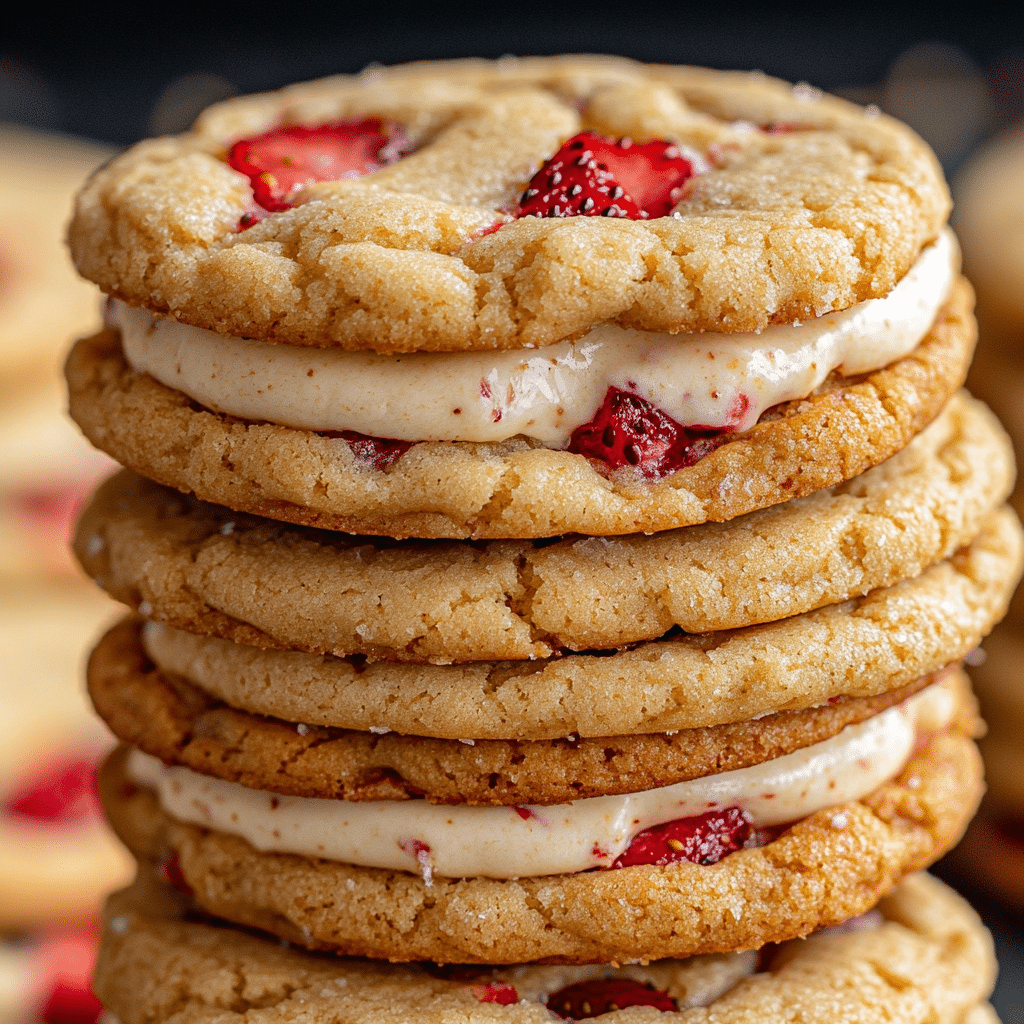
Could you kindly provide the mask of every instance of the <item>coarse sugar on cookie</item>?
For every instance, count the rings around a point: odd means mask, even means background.
[[[207,110],[188,135],[142,142],[95,175],[81,194],[69,236],[78,269],[112,295],[221,332],[298,344],[398,351],[543,346],[609,321],[646,330],[750,330],[836,310],[888,292],[941,227],[949,211],[949,195],[934,155],[912,131],[882,114],[763,76],[639,64],[613,58],[561,57],[410,65],[294,86],[279,93],[230,101]],[[657,139],[684,153],[688,167],[666,208],[647,220],[619,216],[521,217],[520,196],[537,170],[581,130],[638,144]],[[348,133],[356,143],[375,130],[390,139],[370,160],[336,172],[345,180],[312,184],[284,198],[284,209],[259,208],[248,177],[228,164],[236,142],[255,150],[305,130]]]
[[[684,862],[513,880],[431,878],[289,854],[258,852],[242,839],[175,820],[161,810],[153,793],[129,783],[120,753],[107,763],[101,778],[101,791],[113,828],[140,860],[163,863],[174,854],[176,871],[202,909],[238,924],[255,927],[309,948],[390,959],[472,963],[586,963],[683,956],[758,947],[839,923],[872,908],[905,874],[928,865],[957,841],[976,806],[982,789],[980,760],[975,745],[955,728],[927,736],[897,777],[861,800],[838,805],[803,818],[762,847],[740,850],[709,866]]]
[[[771,624],[701,636],[672,637],[620,651],[511,662],[470,662],[452,666],[364,661],[250,646],[273,641],[233,627],[222,630],[230,639],[198,635],[151,622],[143,634],[148,657],[165,672],[184,677],[227,704],[272,717],[312,725],[449,738],[537,739],[661,732],[741,721],[775,711],[808,708],[839,696],[873,696],[906,685],[973,651],[1002,615],[1024,560],[1024,541],[1016,516],[1006,508],[992,516],[973,543],[918,577],[859,599]],[[156,616],[158,602],[143,609]]]
[[[731,518],[847,481],[898,452],[937,416],[965,377],[975,336],[970,287],[961,278],[926,337],[910,354],[883,368],[850,379],[834,374],[812,396],[770,408],[749,431],[722,435],[713,451],[658,480],[645,479],[630,467],[611,471],[581,454],[542,447],[519,437],[500,443],[420,442],[391,454],[379,466],[344,438],[274,424],[240,421],[199,407],[184,395],[128,368],[116,332],[107,330],[76,345],[67,365],[71,415],[94,444],[144,476],[236,510],[333,530],[394,536],[509,538],[547,537],[573,532],[595,535],[658,531]]]
[[[333,653],[363,653],[375,658],[475,660],[545,656],[556,650],[608,649],[660,636],[672,627],[702,633],[771,621],[864,594],[914,576],[975,537],[983,517],[1007,496],[1013,481],[1013,453],[995,419],[977,402],[958,394],[936,421],[895,457],[843,485],[723,524],[709,524],[648,536],[569,539],[546,545],[523,542],[396,544],[282,525],[190,499],[127,472],[105,484],[81,521],[76,547],[88,574],[118,592],[163,590],[163,599],[146,598],[163,618],[173,602],[180,622],[188,605],[214,607],[251,623],[276,621],[278,640],[301,645],[295,617],[333,636]]]
[[[598,979],[639,982],[672,998],[684,1024],[759,1024],[767,1019],[783,1024],[830,1024],[838,1018],[850,1024],[871,1024],[883,1018],[895,1024],[926,1024],[938,1018],[957,1024],[990,1024],[992,1011],[979,1008],[993,986],[996,968],[990,936],[965,900],[934,878],[920,873],[907,878],[867,918],[783,947],[759,970],[748,952],[636,965],[580,967],[446,968],[336,959],[301,951],[195,916],[180,896],[145,877],[108,900],[96,985],[105,1006],[124,1024],[140,1024],[173,1016],[183,1024],[201,1024],[215,1015],[226,1024],[236,1024],[254,1012],[271,1013],[282,1022],[357,1024],[383,1014],[395,1024],[432,1024],[456,1017],[467,1024],[506,1020],[513,1024],[542,1024],[553,1018],[546,1004],[554,993]],[[602,1016],[610,1024],[638,1019],[636,1009],[619,1009]]]
[[[436,803],[483,805],[556,804],[581,798],[649,789],[757,764],[821,741],[902,701],[922,688],[948,677],[959,690],[969,685],[962,674],[950,669],[874,697],[838,698],[815,708],[777,713],[745,722],[667,733],[544,740],[453,740],[317,727],[258,716],[214,700],[181,678],[163,673],[149,662],[139,641],[140,622],[128,619],[111,630],[91,655],[88,673],[89,691],[97,711],[118,738],[162,760],[243,785],[289,795],[358,801],[421,797]]]

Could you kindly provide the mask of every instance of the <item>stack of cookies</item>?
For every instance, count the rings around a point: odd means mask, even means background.
[[[1024,179],[1024,129],[1019,125],[987,145],[964,170],[957,180],[957,229],[963,239],[965,269],[977,289],[980,332],[977,357],[971,371],[970,386],[999,414],[1019,452],[1024,444]],[[1020,588],[1011,604],[1009,616],[984,645],[985,659],[972,672],[989,729],[981,745],[986,767],[987,791],[982,811],[972,824],[962,848],[963,861],[985,886],[1024,910],[1024,690],[1021,670],[1024,652],[1024,588]],[[1011,500],[1019,514],[1024,508],[1024,489],[1019,482]]]
[[[109,820],[141,864],[137,884],[111,901],[96,986],[121,1023],[262,1013],[322,1020],[636,1019],[702,1005],[714,1019],[973,1021],[992,984],[991,950],[969,908],[918,871],[957,841],[982,793],[975,706],[960,665],[1003,613],[1022,565],[1022,530],[1005,503],[1014,475],[1009,444],[990,412],[962,391],[975,333],[941,175],[924,143],[885,116],[758,76],[565,58],[414,66],[315,83],[213,107],[187,136],[142,143],[96,174],[80,196],[70,240],[78,268],[111,296],[104,331],[77,344],[67,364],[72,414],[89,438],[129,468],[99,490],[80,522],[75,550],[87,573],[135,613],[102,639],[88,666],[94,704],[123,743],[100,783]]]

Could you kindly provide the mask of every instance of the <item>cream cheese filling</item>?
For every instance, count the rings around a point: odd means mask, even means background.
[[[258,850],[300,854],[371,867],[418,872],[424,876],[513,878],[572,873],[611,865],[638,833],[657,824],[736,806],[749,813],[755,828],[793,822],[824,808],[858,800],[896,775],[911,755],[918,734],[942,728],[950,722],[954,713],[954,695],[946,683],[935,683],[908,700],[861,723],[847,727],[832,738],[758,765],[638,793],[590,798],[554,806],[496,807],[433,805],[424,800],[359,802],[284,796],[205,776],[183,767],[171,767],[135,749],[129,755],[128,772],[133,782],[157,792],[161,807],[174,818],[242,837]]]
[[[120,330],[128,364],[212,410],[242,418],[319,431],[354,431],[371,436],[412,441],[432,440],[499,442],[521,434],[554,448],[567,447],[573,430],[593,419],[610,385],[639,395],[683,425],[742,431],[754,425],[765,410],[786,400],[808,396],[835,369],[851,376],[882,367],[912,351],[928,332],[959,270],[959,250],[948,228],[923,253],[889,295],[802,323],[771,326],[759,334],[671,334],[636,331],[605,323],[581,338],[541,349],[387,355],[266,343],[221,335],[113,301],[107,319]]]

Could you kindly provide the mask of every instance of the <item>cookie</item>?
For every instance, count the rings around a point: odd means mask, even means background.
[[[807,708],[843,695],[868,698],[911,683],[972,651],[1002,614],[1024,557],[1020,527],[1013,513],[1005,509],[990,516],[982,533],[968,546],[916,578],[859,599],[767,625],[710,635],[673,637],[622,651],[519,662],[479,662],[448,666],[378,663],[285,651],[263,650],[229,640],[203,637],[153,624],[145,628],[146,655],[166,673],[184,677],[211,696],[246,711],[308,725],[448,738],[541,740],[576,735],[587,737],[662,732],[744,721],[777,711]]]
[[[822,933],[781,948],[765,971],[747,952],[637,965],[584,967],[438,968],[328,958],[289,948],[206,920],[190,918],[182,900],[144,879],[109,900],[96,985],[106,1007],[124,1024],[167,1018],[172,1014],[184,1024],[205,1021],[214,1016],[229,1024],[253,1012],[271,1013],[284,1023],[297,1019],[351,1024],[384,1016],[397,1023],[454,1018],[473,1024],[486,1021],[539,1022],[551,1020],[551,995],[599,979],[641,983],[669,996],[687,1024],[712,1020],[735,1024],[767,1020],[824,1024],[837,1018],[857,1024],[886,1019],[898,1024],[924,1024],[932,1018],[974,1024],[993,1019],[974,1008],[991,991],[996,969],[991,939],[966,901],[927,874],[908,877],[858,928]],[[645,1011],[622,1009],[607,1012],[608,1024],[634,1019]]]
[[[648,331],[759,330],[769,324],[820,315],[888,292],[941,227],[949,210],[949,197],[933,155],[904,125],[819,93],[757,76],[640,65],[608,58],[570,57],[489,64],[479,62],[414,65],[324,81],[214,106],[186,136],[145,142],[108,164],[82,191],[69,236],[78,270],[113,295],[225,333],[305,345],[334,345],[395,351],[544,346],[608,321]],[[687,158],[681,197],[643,217],[517,218],[517,199],[540,165],[581,129],[630,140],[671,139]],[[234,162],[257,175],[262,133],[280,127],[314,128],[344,122],[353,145],[367,145],[367,159],[299,195],[256,208],[247,176],[229,167],[227,149],[248,136]],[[282,177],[287,160],[267,172]]]
[[[119,475],[101,489],[80,520],[75,549],[86,573],[113,596],[172,626],[250,644],[401,661],[449,662],[546,657],[559,651],[614,648],[659,637],[672,629],[706,633],[789,617],[901,582],[969,542],[998,517],[990,509],[1010,487],[1011,457],[987,415],[981,422],[994,447],[944,447],[943,458],[930,459],[928,444],[846,487],[723,526],[712,525],[651,537],[569,539],[547,547],[522,543],[462,544],[384,543],[279,525],[190,500],[129,474]],[[906,481],[917,458],[921,475],[978,482],[979,488],[953,487],[930,509],[926,495]],[[971,470],[963,456],[988,454],[988,470]],[[916,557],[911,547],[916,533],[921,541]]]
[[[979,293],[979,312],[985,328],[984,348],[990,355],[1021,356],[1024,339],[1024,192],[1020,185],[1024,172],[1024,129],[1018,127],[1002,135],[982,149],[961,172],[954,185],[957,197],[955,223],[963,241],[967,270]]]
[[[925,737],[899,775],[866,797],[810,814],[761,847],[739,850],[712,865],[679,862],[660,867],[644,865],[602,871],[519,879],[419,877],[400,871],[364,867],[292,854],[259,852],[240,838],[176,820],[161,810],[152,791],[129,784],[120,755],[109,761],[100,780],[104,803],[115,830],[140,860],[165,863],[172,854],[175,875],[204,910],[240,924],[253,926],[308,947],[389,959],[487,963],[542,962],[587,963],[729,951],[792,938],[868,911],[905,874],[931,862],[958,839],[981,793],[980,763],[972,742],[954,728]]]
[[[91,656],[88,675],[90,693],[98,712],[118,738],[172,764],[259,789],[297,796],[362,800],[424,798],[432,802],[500,805],[555,804],[587,797],[644,790],[757,764],[821,741],[900,702],[937,679],[931,676],[873,698],[835,698],[833,702],[803,711],[775,713],[750,722],[656,734],[532,741],[506,740],[443,740],[306,726],[258,716],[217,702],[180,678],[165,675],[149,663],[139,641],[140,622],[127,620],[108,633]]]
[[[110,619],[114,606],[97,595],[40,588],[8,590],[0,593],[0,694],[5,712],[0,718],[0,931],[28,929],[81,918],[98,911],[103,895],[129,878],[128,859],[103,822],[95,795],[95,765],[109,745],[109,736],[90,714],[80,684],[80,667],[87,646]]]
[[[518,437],[500,443],[420,442],[406,448],[365,451],[363,442],[270,423],[247,422],[203,409],[183,394],[129,368],[116,333],[109,330],[76,344],[67,363],[71,413],[92,443],[146,477],[228,507],[277,519],[348,532],[423,537],[546,537],[572,532],[598,535],[650,532],[731,518],[847,481],[898,452],[937,415],[965,377],[974,338],[970,289],[961,279],[927,336],[911,353],[888,366],[853,378],[834,377],[808,398],[775,405],[749,431],[717,434],[713,448],[692,464],[650,480],[628,467],[614,472],[583,454],[543,447]]]
[[[17,401],[24,387],[32,388],[59,379],[59,370],[69,341],[98,322],[101,308],[95,291],[76,276],[62,244],[66,221],[75,193],[89,173],[113,153],[96,144],[64,136],[50,135],[7,124],[0,129],[0,147],[5,155],[0,172],[0,383],[1,405]]]

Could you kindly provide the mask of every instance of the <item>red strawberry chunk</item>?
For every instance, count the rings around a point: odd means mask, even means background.
[[[638,865],[662,866],[682,861],[706,865],[716,863],[728,854],[743,848],[751,833],[751,821],[748,813],[735,807],[680,819],[656,826],[638,833],[627,848],[612,864],[612,869]]]
[[[623,978],[607,978],[590,980],[569,985],[548,997],[547,1008],[562,1019],[573,1021],[596,1017],[609,1012],[633,1006],[651,1006],[663,1011],[677,1011],[677,1004],[667,993],[637,981]]]
[[[28,786],[8,798],[3,809],[9,815],[50,823],[70,823],[100,816],[100,806],[96,786],[96,768],[91,761],[80,759],[55,764],[35,778]]]
[[[173,852],[157,864],[157,872],[165,881],[184,895],[190,898],[194,895],[194,891],[186,879],[180,864],[180,860],[177,852]]]
[[[685,427],[638,395],[610,386],[604,401],[592,420],[573,431],[567,450],[602,462],[614,469],[633,465],[644,478],[656,479],[682,468],[692,465],[725,442],[734,428]]]
[[[413,442],[394,439],[372,437],[352,431],[337,431],[330,434],[345,440],[355,458],[367,463],[378,471],[382,471],[402,457],[412,446]]]
[[[45,935],[39,947],[40,968],[47,981],[46,995],[40,1012],[40,1019],[47,1024],[94,1024],[103,1008],[92,991],[91,980],[98,942],[98,929],[89,926],[67,929]]]
[[[228,152],[229,165],[249,177],[256,202],[265,209],[273,212],[288,209],[290,196],[297,190],[320,181],[333,181],[361,176],[378,170],[398,160],[408,149],[408,143],[400,126],[374,118],[357,122],[340,122],[311,128],[295,127],[278,128],[257,137],[237,141]],[[255,216],[247,215],[239,226],[245,228],[256,222]]]
[[[494,1003],[498,1005],[511,1005],[517,1003],[519,999],[516,988],[511,984],[499,981],[470,986],[470,991],[480,1002],[489,1003]]]
[[[519,216],[564,217],[581,215],[623,217],[636,220],[668,216],[679,197],[681,185],[694,174],[692,165],[674,144],[660,140],[637,144],[628,139],[608,139],[591,132],[584,132],[572,138],[535,174],[521,198]]]

